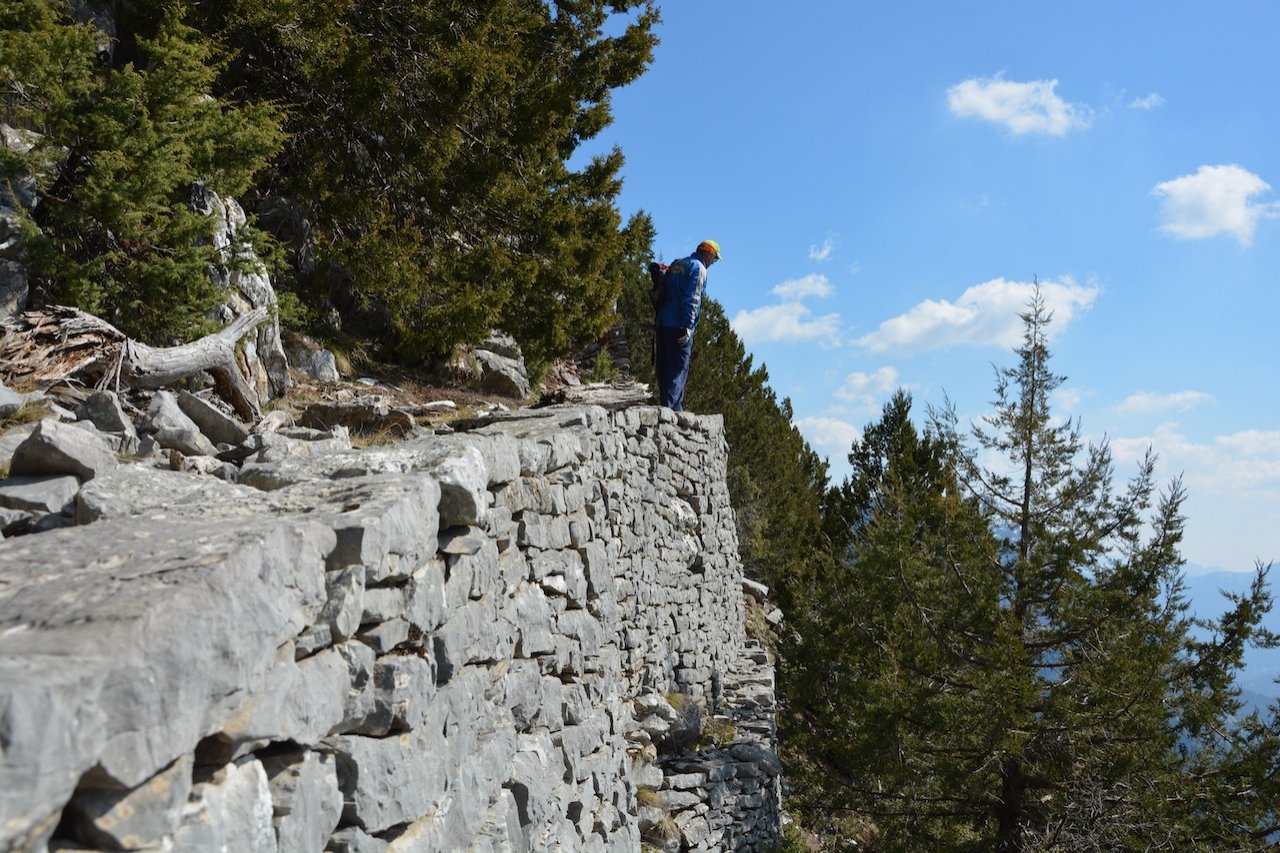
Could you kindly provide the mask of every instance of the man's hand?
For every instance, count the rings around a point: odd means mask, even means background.
[[[691,338],[692,331],[689,329],[682,329],[681,334],[677,340],[678,343],[682,345],[688,343]]]

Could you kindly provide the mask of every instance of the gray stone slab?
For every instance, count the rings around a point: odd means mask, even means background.
[[[67,807],[67,816],[77,821],[79,832],[87,841],[111,849],[134,850],[160,846],[178,829],[192,786],[193,757],[188,753],[136,788],[126,790],[85,788],[79,791]]]
[[[545,697],[540,670],[535,661],[518,659],[498,665],[507,668],[502,679],[503,695],[503,704],[511,714],[518,731],[524,732],[529,730],[542,711]]]
[[[411,732],[384,738],[356,735],[336,736],[325,740],[325,746],[337,756],[339,781],[344,797],[343,819],[370,833],[380,833],[392,827],[417,820],[443,797],[447,778],[439,760],[444,747],[441,729],[424,726]]]
[[[497,800],[490,807],[473,843],[475,849],[487,848],[496,851],[514,851],[518,853],[527,853],[529,846],[528,840],[520,821],[520,810],[515,797],[511,791],[504,789],[499,792]]]
[[[75,515],[78,523],[83,524],[106,519],[148,515],[158,518],[204,516],[256,518],[262,516],[267,503],[257,490],[206,477],[200,477],[169,470],[162,470],[143,465],[125,465],[86,484],[77,495]]]
[[[475,349],[473,353],[481,371],[480,386],[483,390],[509,397],[520,399],[528,396],[532,391],[522,358],[512,358],[484,349]]]
[[[300,661],[295,661],[293,644],[287,643],[279,649],[272,667],[256,681],[254,688],[231,717],[224,722],[218,733],[233,758],[244,746],[266,741],[291,742],[306,746],[315,744],[340,726],[344,720],[351,675],[347,662],[339,652],[331,647]]]
[[[62,809],[95,756],[101,754],[108,738],[109,722],[106,710],[89,700],[101,694],[108,672],[82,657],[57,656],[58,666],[49,666],[40,657],[26,659],[0,654],[0,702],[5,708],[6,749],[0,756],[0,850],[40,850],[60,819]]]
[[[80,488],[80,481],[75,476],[63,475],[51,477],[16,477],[0,480],[0,507],[31,512],[48,513],[60,513],[71,504]]]
[[[334,734],[356,733],[366,727],[366,720],[376,713],[377,706],[373,687],[374,671],[376,664],[376,654],[372,648],[361,642],[352,640],[333,647],[348,667],[347,691],[344,703],[344,718],[335,728]]]
[[[188,416],[208,439],[216,444],[239,445],[249,437],[249,428],[204,399],[186,391],[178,393],[176,401],[182,412]]]
[[[271,494],[269,503],[277,513],[307,515],[320,519],[338,534],[338,544],[329,561],[329,569],[364,565],[367,583],[379,583],[398,578],[405,578],[434,555],[437,547],[439,487],[430,477],[408,474],[376,476],[301,483]]]
[[[299,425],[310,428],[326,430],[336,426],[343,426],[355,432],[359,432],[403,436],[411,434],[415,425],[413,417],[404,411],[392,409],[386,398],[378,396],[345,401],[326,401],[310,404],[299,417]]]
[[[393,731],[405,731],[418,727],[426,715],[431,701],[436,694],[435,672],[431,661],[415,654],[393,654],[380,657],[374,666],[371,690],[374,706],[370,715],[348,730],[359,734],[385,735]]]
[[[406,619],[399,618],[371,626],[366,626],[358,635],[359,639],[370,646],[379,654],[389,652],[406,642],[409,638],[411,627]]]
[[[322,853],[339,822],[342,810],[342,795],[337,782],[336,762],[331,755],[305,750],[298,750],[263,758],[263,765],[267,775],[274,813],[273,822],[280,850],[289,853]]]
[[[133,422],[124,412],[117,394],[107,390],[96,390],[76,409],[77,419],[90,421],[96,428],[105,432],[128,432],[136,435]]]
[[[290,365],[294,369],[312,378],[329,382],[337,382],[341,380],[335,355],[329,349],[296,347],[286,350]]]
[[[198,425],[181,409],[174,394],[166,390],[159,390],[154,395],[146,413],[138,425],[140,432],[153,433],[163,429],[200,431]]]
[[[279,849],[272,821],[273,814],[271,794],[266,773],[261,763],[253,758],[224,767],[212,781],[194,786],[191,800],[184,811],[184,819],[174,838],[173,849],[196,851],[253,851],[257,853],[275,853]]]
[[[555,648],[552,630],[555,626],[553,612],[541,587],[522,582],[517,588],[514,594],[514,602],[519,636],[516,652],[520,657],[527,658],[552,652]]]
[[[408,593],[406,611],[406,618],[413,627],[425,634],[432,632],[446,619],[449,612],[446,590],[446,564],[444,560],[436,558],[429,561],[412,573],[406,588]]]
[[[416,821],[397,833],[391,845],[392,850],[416,851],[493,849],[486,846],[479,846],[477,837],[487,822],[492,804],[500,799],[506,769],[515,753],[517,741],[513,732],[499,728],[479,739],[450,776],[450,784],[436,806]]]
[[[353,566],[337,571],[328,571],[326,578],[327,599],[316,625],[311,626],[298,640],[299,654],[309,654],[325,646],[346,641],[358,631],[363,611],[364,579],[365,571],[363,566]]]
[[[452,447],[443,446],[434,439],[404,441],[390,447],[312,455],[292,455],[271,463],[246,463],[239,481],[268,492],[307,482],[359,478],[377,474],[424,472],[437,482],[441,493],[438,506],[441,527],[476,524],[483,520],[487,509],[487,492],[488,474],[480,451],[471,445]]]
[[[82,523],[105,518],[140,517],[171,520],[208,518],[255,520],[266,518],[306,518],[323,523],[337,534],[337,545],[328,556],[328,568],[335,571],[350,566],[363,566],[368,581],[376,583],[407,576],[434,555],[437,544],[439,488],[430,477],[415,474],[301,482],[286,489],[268,493],[237,484],[140,466],[125,466],[116,473],[79,492],[76,517]],[[337,639],[351,635],[340,628]]]
[[[486,486],[493,487],[516,480],[520,475],[522,466],[521,456],[525,442],[521,442],[513,435],[499,431],[486,433],[462,433],[445,436],[438,436],[429,440],[437,446],[449,448],[474,447],[482,456],[488,476]]]
[[[366,589],[364,593],[362,616],[360,620],[361,624],[378,623],[404,617],[406,613],[406,588],[398,587],[382,587]]]
[[[113,391],[99,390],[93,393],[78,407],[76,414],[78,419],[89,423],[102,432],[115,434],[120,437],[120,447],[123,452],[134,453],[139,449],[139,438],[133,423],[125,413],[118,397]]]
[[[217,449],[207,437],[197,429],[191,428],[162,427],[152,433],[153,440],[162,448],[174,450],[189,456],[213,456],[218,453]]]
[[[69,474],[85,481],[118,468],[119,463],[109,446],[100,438],[87,431],[48,418],[40,422],[31,433],[14,451],[10,465],[10,476],[51,476]]]
[[[224,521],[159,525],[147,520],[125,519],[100,523],[90,538],[77,528],[0,542],[0,699],[12,737],[0,759],[0,849],[39,820],[49,803],[65,804],[81,775],[96,764],[104,774],[129,787],[139,785],[220,727],[246,694],[251,678],[268,670],[279,646],[315,619],[324,600],[324,559],[335,543],[333,531],[314,523],[278,521],[234,524]]]
[[[604,546],[598,542],[588,542],[579,549],[585,571],[588,584],[588,597],[593,599],[614,597],[613,569]]]

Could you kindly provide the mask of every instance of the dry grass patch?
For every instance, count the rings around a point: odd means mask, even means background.
[[[16,411],[0,420],[0,434],[19,426],[36,422],[50,416],[51,412],[48,401],[43,400],[33,403],[25,403]]]
[[[637,791],[637,804],[642,807],[648,807],[664,809],[661,799],[655,789],[648,787],[640,787]]]
[[[688,711],[692,701],[690,697],[686,694],[678,692],[671,692],[664,695],[668,704],[679,713],[683,714]]]
[[[733,743],[737,734],[736,726],[728,717],[714,717],[705,723],[700,740],[700,748],[713,746],[723,748]]]

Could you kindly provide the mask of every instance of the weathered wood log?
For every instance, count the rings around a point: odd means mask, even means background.
[[[218,392],[242,418],[254,423],[261,418],[260,401],[240,368],[236,356],[236,343],[268,317],[266,308],[258,308],[240,317],[218,332],[192,342],[173,347],[153,347],[131,339],[106,321],[72,307],[54,306],[46,310],[29,312],[6,319],[0,326],[0,377],[6,384],[20,386],[46,386],[65,379],[76,378],[103,387],[122,384],[145,389],[158,389],[203,372],[211,374]]]

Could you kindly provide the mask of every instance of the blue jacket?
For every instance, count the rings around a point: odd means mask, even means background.
[[[696,328],[700,315],[701,300],[707,284],[707,267],[695,257],[691,256],[673,262],[666,272],[666,299],[658,310],[657,323],[659,327],[688,329],[692,332]]]

